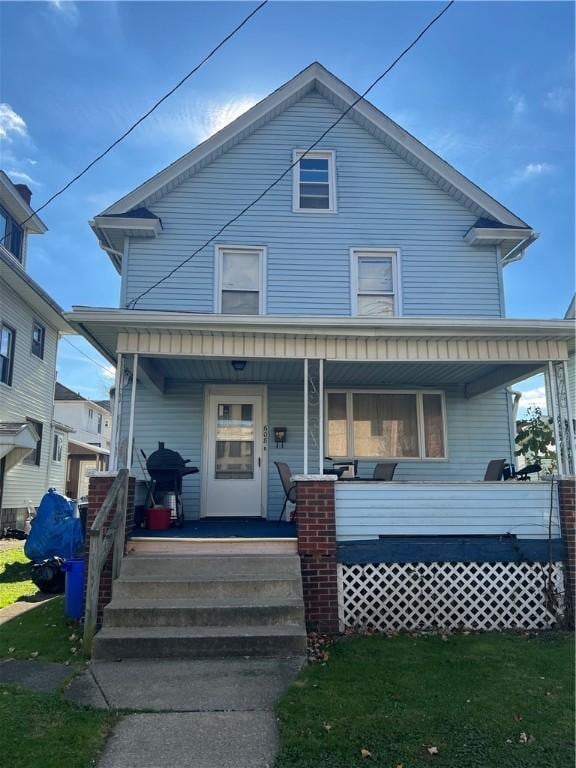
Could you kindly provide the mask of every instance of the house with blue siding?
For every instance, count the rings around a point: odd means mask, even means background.
[[[502,464],[514,464],[514,429],[511,384],[545,370],[555,414],[561,470],[573,472],[574,438],[566,418],[570,405],[560,385],[573,342],[573,323],[567,320],[514,319],[506,317],[503,286],[505,266],[521,258],[538,236],[531,227],[364,99],[342,116],[359,95],[316,62],[223,129],[93,218],[90,226],[121,277],[120,307],[75,307],[68,319],[117,369],[111,460],[115,468],[128,467],[138,480],[148,479],[144,461],[162,443],[199,470],[182,477],[181,530],[172,529],[174,540],[194,542],[228,520],[230,537],[257,537],[255,524],[278,521],[288,505],[277,463],[288,465],[288,484],[335,477],[336,538],[351,563],[355,545],[381,548],[397,537],[430,537],[491,537],[538,541],[547,538],[550,483],[502,481]],[[156,551],[149,532],[133,537],[132,552],[168,552],[167,533]],[[491,481],[484,478],[492,460],[500,462]],[[560,535],[556,516],[550,530]]]

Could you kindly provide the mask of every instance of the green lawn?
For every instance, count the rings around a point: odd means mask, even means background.
[[[0,551],[0,609],[15,602],[19,599],[38,594],[38,589],[30,579],[31,563],[24,554],[22,546]]]
[[[11,768],[89,768],[95,764],[95,759],[116,717],[110,712],[79,708],[66,703],[58,694],[48,695],[35,694],[21,689],[0,686],[0,753]]]
[[[543,634],[536,636],[505,634],[454,635],[443,639],[437,636],[362,637],[341,641],[330,648],[327,664],[307,667],[278,704],[282,744],[275,768],[350,768],[373,765],[385,768],[435,766],[446,768],[569,768],[574,765],[573,722],[573,672],[574,642],[567,634]]]
[[[79,623],[65,618],[63,597],[56,597],[1,625],[0,626],[0,658],[13,658],[24,659],[35,658],[39,660],[60,662],[83,663],[82,648],[80,640],[82,636],[82,629]]]

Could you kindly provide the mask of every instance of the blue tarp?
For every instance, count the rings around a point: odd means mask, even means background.
[[[71,501],[53,489],[49,489],[42,499],[31,525],[31,530],[24,548],[25,555],[33,562],[38,562],[50,557],[57,556],[68,559],[82,554],[84,545],[81,520],[75,514],[75,509]]]

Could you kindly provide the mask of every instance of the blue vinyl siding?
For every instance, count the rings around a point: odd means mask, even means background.
[[[495,458],[510,458],[509,424],[506,392],[497,392],[467,401],[457,389],[446,389],[448,459],[439,461],[400,461],[394,479],[405,481],[482,480],[488,461]],[[191,465],[202,467],[204,387],[202,383],[170,381],[164,396],[139,383],[137,390],[135,413],[135,443],[137,451],[143,450],[147,455],[157,448],[158,441],[163,440],[167,447],[175,450],[191,460]],[[285,461],[296,474],[303,471],[303,394],[301,385],[270,383],[268,387],[268,425],[269,431],[267,516],[274,520],[279,517],[284,497],[274,461]],[[200,511],[200,474],[184,478],[184,507],[186,518],[197,518]],[[309,436],[309,472],[318,472],[319,453],[315,435]],[[287,426],[287,441],[284,448],[276,448],[273,438],[274,426]],[[122,416],[122,442],[126,443],[130,395],[127,391]],[[370,477],[375,462],[361,461],[358,474]],[[143,477],[139,461],[135,456],[133,470],[137,477]]]
[[[400,248],[403,315],[502,316],[501,288],[495,247],[470,247],[462,238],[477,217],[347,117],[322,141],[320,148],[335,149],[338,214],[292,213],[292,173],[218,239],[219,244],[266,245],[268,249],[267,278],[267,314],[350,315],[350,248],[363,246]],[[325,128],[339,116],[339,112],[316,92],[312,92],[149,207],[162,219],[163,231],[156,239],[130,239],[122,295],[129,301],[183,260],[248,203],[292,162],[292,151],[312,143]],[[139,303],[139,308],[190,310],[210,313],[214,308],[214,243]]]

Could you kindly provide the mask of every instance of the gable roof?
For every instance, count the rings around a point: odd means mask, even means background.
[[[86,401],[86,398],[75,392],[59,382],[56,382],[54,399],[60,401]]]
[[[108,217],[135,218],[141,222],[145,218],[155,218],[146,208],[157,200],[313,90],[315,90],[341,111],[346,110],[360,95],[316,61],[225,127],[136,188],[99,214],[91,225],[118,269],[121,255],[111,242],[106,242],[106,221]],[[493,222],[496,227],[526,230],[526,237],[533,231],[528,224],[475,184],[364,98],[347,115],[357,123],[425,175],[484,222]]]
[[[38,234],[46,233],[47,229],[45,223],[36,215],[31,207],[24,199],[15,185],[4,171],[0,169],[0,201],[18,223],[26,222],[23,227],[31,233]]]

